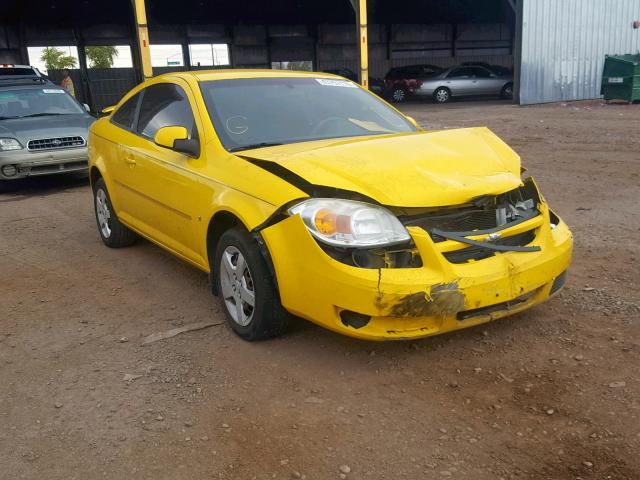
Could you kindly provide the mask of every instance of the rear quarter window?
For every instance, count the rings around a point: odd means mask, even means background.
[[[140,93],[137,93],[121,106],[113,115],[111,121],[114,123],[127,129],[133,129],[133,124],[135,116],[137,105],[140,97]]]

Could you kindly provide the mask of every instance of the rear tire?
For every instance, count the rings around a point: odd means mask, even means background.
[[[449,89],[445,87],[439,87],[433,92],[434,101],[438,103],[446,103],[450,100],[451,96],[451,93]]]
[[[401,103],[407,100],[407,92],[404,88],[400,87],[397,88],[393,89],[390,96],[391,100],[395,103]]]
[[[282,335],[286,331],[288,315],[281,305],[275,281],[254,239],[242,227],[234,227],[224,232],[218,242],[212,267],[215,286],[226,314],[227,323],[238,336],[248,341],[258,341]]]
[[[509,83],[505,85],[504,85],[502,89],[500,94],[501,98],[506,99],[512,99],[513,97],[513,84]]]
[[[105,245],[111,248],[122,248],[132,245],[137,239],[137,235],[121,223],[117,217],[112,205],[104,180],[101,178],[96,181],[93,187],[95,214],[99,233],[102,240]]]

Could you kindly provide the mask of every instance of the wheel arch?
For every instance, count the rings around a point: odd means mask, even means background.
[[[94,165],[92,165],[89,173],[90,183],[92,187],[93,188],[98,180],[103,177],[102,173],[98,167]]]
[[[219,210],[211,216],[207,227],[206,240],[206,259],[209,265],[209,274],[211,278],[211,287],[214,294],[218,294],[215,281],[213,277],[214,273],[214,259],[217,246],[222,235],[228,230],[235,227],[240,226],[246,230],[249,231],[243,221],[234,213],[229,210]]]
[[[261,254],[265,260],[277,287],[277,279],[270,253],[259,231],[256,231],[260,225],[256,225],[253,229],[238,215],[234,212],[230,210],[219,210],[210,217],[207,229],[206,244],[206,255],[209,266],[210,284],[214,295],[218,294],[214,277],[214,260],[218,244],[223,234],[231,228],[240,227],[244,229],[247,233],[251,234],[256,242]]]

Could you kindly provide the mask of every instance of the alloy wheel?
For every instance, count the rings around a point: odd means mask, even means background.
[[[109,224],[109,220],[111,217],[111,213],[109,208],[106,194],[104,190],[100,188],[97,190],[95,199],[96,205],[96,212],[101,233],[104,238],[109,238],[112,232]]]
[[[406,94],[404,90],[402,89],[396,89],[393,93],[392,97],[395,102],[402,102],[405,98]]]
[[[448,101],[449,97],[449,92],[445,89],[441,89],[436,92],[436,98],[438,102],[443,103]]]
[[[255,290],[253,278],[245,259],[240,250],[232,246],[228,246],[223,253],[220,262],[220,286],[225,305],[232,319],[240,326],[247,326],[252,320],[255,308]]]

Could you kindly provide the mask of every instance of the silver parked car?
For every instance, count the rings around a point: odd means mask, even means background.
[[[447,103],[452,97],[489,95],[498,95],[504,98],[511,98],[513,94],[513,76],[501,76],[482,66],[458,66],[452,67],[433,77],[422,81],[420,87],[413,92],[417,96],[432,96],[437,103]]]
[[[3,75],[0,68],[0,184],[5,181],[37,175],[43,175],[83,170],[87,168],[87,148],[88,128],[95,119],[88,113],[87,108],[79,103],[63,89],[40,76],[7,74]]]

